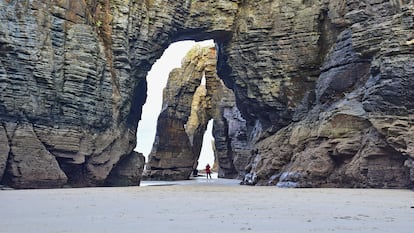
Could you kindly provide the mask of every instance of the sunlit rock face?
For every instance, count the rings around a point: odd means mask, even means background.
[[[246,124],[236,106],[234,93],[224,85],[217,75],[216,70],[216,52],[214,48],[194,46],[183,59],[181,68],[176,68],[170,73],[167,84],[163,93],[163,106],[157,122],[157,130],[152,151],[149,156],[146,173],[147,179],[158,180],[171,180],[188,179],[193,171],[197,167],[204,135],[209,121],[214,120],[213,128],[215,159],[219,173],[219,177],[226,178],[235,178],[244,174],[244,169],[250,156],[246,137],[237,137],[239,133],[246,135]],[[205,84],[201,83],[204,78]],[[236,162],[241,160],[245,162]],[[238,113],[238,117],[234,116]]]
[[[217,69],[219,77],[234,91],[238,108],[247,126],[246,136],[251,151],[244,183],[301,187],[412,187],[414,170],[413,132],[414,60],[413,21],[414,2],[410,0],[392,1],[334,1],[315,0],[301,1],[275,0],[271,1],[235,0],[206,1],[174,0],[110,1],[106,0],[86,1],[17,1],[0,0],[0,173],[1,183],[16,187],[60,187],[65,184],[76,186],[104,185],[110,173],[119,162],[134,154],[136,129],[146,97],[145,76],[153,63],[171,42],[186,39],[215,39],[217,46]]]

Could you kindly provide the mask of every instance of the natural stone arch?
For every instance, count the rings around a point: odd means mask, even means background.
[[[412,35],[413,0],[385,1],[374,4],[363,1],[303,1],[275,0],[271,1],[239,0],[220,1],[160,0],[123,1],[119,0],[63,1],[0,1],[0,142],[0,176],[1,182],[18,188],[71,185],[78,186],[104,185],[108,176],[117,164],[132,155],[135,144],[135,134],[146,92],[145,74],[169,43],[185,39],[215,39],[218,50],[218,74],[235,93],[239,109],[246,120],[253,154],[246,183],[261,184],[295,183],[299,186],[316,187],[327,185],[342,187],[408,187],[413,185],[414,162],[413,123],[414,108]],[[353,63],[360,66],[355,76]],[[320,164],[326,164],[329,169],[321,169]]]
[[[136,142],[135,134],[146,92],[146,74],[154,62],[169,44],[177,40],[214,38],[218,44],[229,37],[238,6],[237,2],[169,1],[113,1],[99,0],[90,2],[65,0],[57,2],[29,1],[0,1],[1,21],[11,26],[1,28],[1,78],[2,88],[0,109],[2,120],[0,128],[3,143],[0,164],[0,176],[1,182],[17,188],[38,187],[60,187],[67,183],[73,186],[95,186],[104,185],[112,169],[123,170],[116,165],[124,163],[119,161],[136,161],[136,170],[132,174],[140,174],[139,170],[143,167],[142,157],[133,152]],[[114,185],[122,172],[113,172],[110,183]],[[32,139],[32,143],[20,144],[20,134],[26,140]],[[40,164],[34,168],[31,164],[34,158]],[[45,153],[31,155],[31,151],[45,151]],[[133,175],[130,180],[139,180],[140,175]],[[126,184],[137,184],[129,182],[119,182]],[[12,22],[25,22],[23,25]],[[55,58],[52,63],[49,58]]]
[[[216,51],[214,47],[204,47],[194,46],[182,60],[182,66],[173,70],[170,74],[163,95],[163,107],[158,119],[155,140],[147,165],[146,175],[148,179],[163,180],[171,180],[188,179],[193,171],[197,166],[197,161],[200,155],[204,135],[209,121],[213,118],[213,136],[215,140],[215,160],[218,164],[219,177],[228,178],[242,177],[250,155],[246,136],[247,132],[245,120],[241,116],[236,106],[234,94],[230,89],[226,88],[217,75],[216,68]],[[202,79],[205,79],[205,85],[201,85]],[[239,137],[242,133],[245,137]]]

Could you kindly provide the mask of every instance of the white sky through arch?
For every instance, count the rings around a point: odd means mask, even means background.
[[[200,42],[190,41],[182,41],[171,44],[164,52],[161,58],[156,61],[149,72],[147,76],[148,89],[147,94],[147,100],[143,108],[141,119],[138,126],[136,151],[143,153],[147,160],[148,156],[151,151],[155,136],[157,120],[159,114],[162,106],[162,95],[163,89],[166,85],[170,71],[175,68],[181,67],[181,61],[190,49],[197,44],[204,46],[214,45],[214,40],[208,40]],[[211,142],[213,139],[211,131],[211,127],[210,125],[206,132],[203,143],[203,149],[200,156],[199,163],[199,168],[204,168],[205,164],[208,163],[213,164],[214,160],[214,156],[211,147]]]

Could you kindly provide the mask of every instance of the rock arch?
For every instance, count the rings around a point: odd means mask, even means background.
[[[136,129],[146,94],[146,72],[171,42],[187,39],[214,39],[217,45],[218,63],[218,74],[235,93],[237,105],[246,122],[253,156],[245,182],[251,184],[294,184],[300,187],[334,186],[339,187],[412,187],[414,181],[413,116],[414,112],[413,73],[413,7],[412,0],[405,0],[390,4],[388,0],[374,4],[363,1],[300,1],[278,0],[267,1],[239,0],[220,1],[166,0],[112,1],[107,0],[71,1],[14,1],[0,0],[0,179],[2,183],[18,188],[75,186],[89,186],[104,185],[111,171],[134,153]]]
[[[181,68],[174,69],[170,74],[163,95],[163,107],[158,119],[156,136],[152,151],[149,156],[146,174],[149,179],[170,180],[188,179],[193,171],[197,166],[197,161],[200,155],[203,138],[209,121],[214,118],[213,133],[215,140],[215,161],[218,162],[219,177],[230,178],[242,177],[245,173],[244,169],[250,156],[247,140],[247,130],[245,120],[241,117],[236,105],[234,94],[230,89],[226,88],[217,75],[216,68],[216,51],[214,47],[203,47],[196,46],[191,49],[183,60]],[[206,81],[206,85],[201,85],[203,77]]]
[[[146,94],[146,74],[154,62],[171,42],[184,39],[215,39],[217,43],[223,43],[231,34],[231,29],[237,10],[238,3],[233,1],[214,3],[199,1],[108,1],[104,0],[90,1],[65,1],[49,3],[38,1],[0,1],[1,15],[2,28],[0,81],[2,85],[0,111],[2,122],[0,129],[2,141],[0,160],[0,182],[18,188],[45,187],[60,187],[68,183],[73,186],[95,186],[104,185],[110,173],[122,161],[138,155],[133,150],[136,144],[135,133]],[[138,174],[143,165],[142,159],[134,160],[138,170],[132,173]],[[33,160],[40,163],[34,167],[31,165]],[[31,143],[21,143],[19,137]]]

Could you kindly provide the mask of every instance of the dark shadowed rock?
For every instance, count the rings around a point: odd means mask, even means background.
[[[113,186],[136,186],[140,184],[142,174],[145,162],[145,157],[140,153],[133,151],[129,155],[122,158],[111,171],[106,181],[106,185]]]
[[[0,181],[1,181],[6,168],[6,166],[10,151],[9,140],[7,135],[6,130],[3,126],[0,126],[0,168]]]

